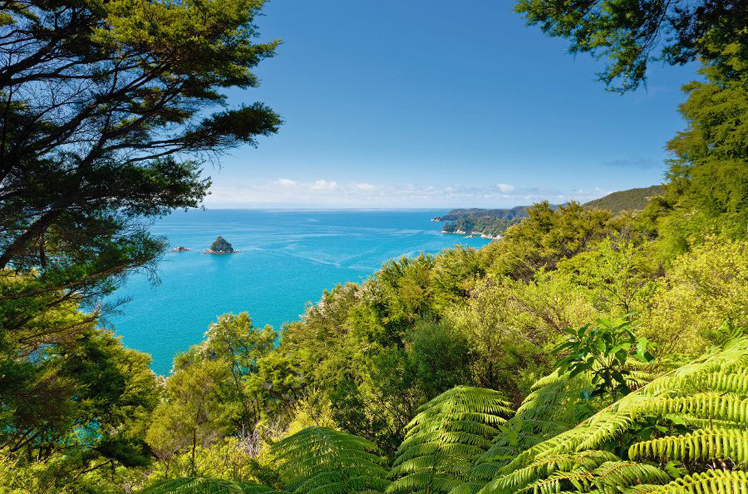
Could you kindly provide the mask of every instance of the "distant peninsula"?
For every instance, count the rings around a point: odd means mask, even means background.
[[[527,206],[518,206],[510,209],[481,209],[477,208],[467,209],[454,209],[445,215],[433,218],[431,221],[446,222],[441,233],[448,233],[480,236],[484,238],[499,239],[507,228],[517,223],[527,216]]]
[[[204,253],[209,254],[228,254],[237,252],[228,241],[223,238],[222,236],[218,236],[214,242],[211,245]]]
[[[527,217],[528,206],[519,206],[509,209],[481,209],[477,208],[465,209],[454,209],[445,215],[432,218],[432,221],[445,222],[442,233],[478,236],[494,239],[501,238],[506,229]],[[638,211],[643,209],[651,198],[663,192],[662,186],[657,185],[645,188],[636,188],[612,193],[599,199],[585,203],[584,207],[588,209],[603,209],[615,214],[625,211]]]

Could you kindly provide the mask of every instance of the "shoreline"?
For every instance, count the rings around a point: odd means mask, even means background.
[[[463,230],[459,230],[452,232],[447,231],[442,229],[441,234],[463,235],[467,238],[473,238],[477,237],[487,239],[498,240],[504,237],[501,235],[492,236],[479,231],[472,231],[469,233]]]

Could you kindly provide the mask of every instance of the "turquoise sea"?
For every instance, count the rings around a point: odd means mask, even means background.
[[[278,329],[283,323],[298,319],[308,302],[318,302],[323,290],[348,281],[359,281],[376,272],[385,261],[402,256],[414,256],[421,252],[436,253],[457,243],[477,247],[485,245],[488,240],[439,233],[442,225],[429,220],[447,211],[350,211],[192,210],[173,213],[153,225],[152,233],[167,237],[170,247],[185,246],[193,251],[166,254],[158,267],[159,284],[153,285],[145,274],[135,274],[108,301],[128,299],[107,321],[123,339],[125,346],[152,354],[154,371],[164,375],[170,371],[174,355],[201,341],[208,326],[221,313],[248,311],[257,327],[269,324]],[[211,255],[201,254],[219,234],[227,239],[239,253],[228,255]]]

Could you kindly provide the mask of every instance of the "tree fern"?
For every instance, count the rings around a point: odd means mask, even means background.
[[[179,478],[181,479],[164,480],[142,491],[142,494],[281,494],[268,487],[254,483],[246,483],[215,479],[193,478]]]
[[[592,483],[602,492],[620,492],[621,488],[650,482],[665,483],[671,480],[670,476],[664,471],[656,466],[629,461],[611,461],[603,464],[593,472],[594,476]]]
[[[561,376],[554,372],[536,382],[532,390],[515,414],[502,429],[489,449],[481,456],[473,473],[478,478],[488,480],[494,477],[499,467],[507,464],[509,459],[516,457],[519,453],[572,427],[577,423],[574,404],[583,390],[592,385],[589,376],[582,374],[570,379],[567,375]]]
[[[637,404],[632,411],[635,416],[645,413],[665,415],[669,413],[690,415],[695,417],[740,422],[748,422],[748,401],[738,397],[714,393],[700,393],[684,397],[651,399]]]
[[[378,449],[374,444],[363,438],[321,427],[309,427],[273,445],[271,452],[275,458],[283,481],[287,491],[302,494],[310,493],[319,494],[335,493],[336,494],[384,492],[388,484],[386,471],[381,465],[383,460],[377,455]]]
[[[512,413],[502,396],[493,390],[460,386],[441,394],[420,408],[415,418],[408,424],[406,437],[399,449],[390,475],[394,480],[387,490],[391,493],[431,493],[448,492],[466,480],[475,460],[487,450],[498,431],[498,426],[505,422],[505,417]]]
[[[748,458],[748,432],[729,430],[700,430],[689,434],[674,436],[668,436],[646,441],[639,442],[632,445],[629,450],[629,457],[633,459],[640,458],[654,458],[668,460],[701,460],[720,459],[731,460],[737,463],[745,462]]]
[[[591,471],[604,463],[619,459],[614,454],[604,451],[588,451],[578,454],[551,455],[538,460],[527,466],[514,471],[493,481],[486,486],[485,491],[495,493],[512,493],[523,489],[538,479],[547,477],[558,472],[570,472],[575,469],[581,468],[585,471]]]
[[[668,484],[668,490],[659,491],[670,478],[664,471],[640,460],[686,460],[692,469],[704,468],[705,460],[723,460],[720,464],[732,465],[741,470],[748,458],[748,412],[745,379],[748,368],[748,339],[742,338],[729,343],[723,348],[659,377],[568,430],[524,450],[507,463],[492,471],[493,479],[480,490],[481,494],[525,491],[537,493],[563,491],[569,489],[579,492],[608,491],[614,486],[630,488],[634,492],[708,492],[708,486],[739,485],[742,473],[714,477],[692,470],[690,480],[693,490],[684,483],[677,491],[678,484]],[[674,426],[660,426],[658,434],[666,432],[665,436],[636,442],[627,449],[616,449],[622,457],[591,469],[589,464],[590,452],[630,442],[644,424],[670,423],[677,418],[686,433],[677,434]],[[565,458],[564,463],[554,464],[554,458]],[[478,475],[490,472],[486,467]]]
[[[668,484],[661,486],[643,486],[631,490],[631,494],[708,494],[712,493],[725,494],[745,494],[748,490],[748,473],[741,471],[707,470],[706,472],[693,474],[674,481]]]

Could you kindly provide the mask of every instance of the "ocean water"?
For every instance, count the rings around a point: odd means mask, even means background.
[[[158,268],[159,284],[153,285],[145,274],[135,274],[109,300],[128,299],[105,322],[121,335],[126,346],[152,354],[152,368],[159,374],[169,374],[174,355],[201,341],[208,326],[222,313],[248,311],[256,326],[271,325],[276,328],[299,317],[308,302],[318,302],[323,290],[348,281],[360,281],[378,270],[385,261],[402,256],[415,256],[421,252],[435,253],[458,244],[480,247],[489,240],[440,233],[441,225],[429,219],[446,211],[329,211],[192,210],[176,212],[152,226],[152,233],[167,237],[170,247],[183,246],[194,250],[189,252],[167,253]],[[201,254],[219,234],[227,239],[239,253],[227,255]]]

